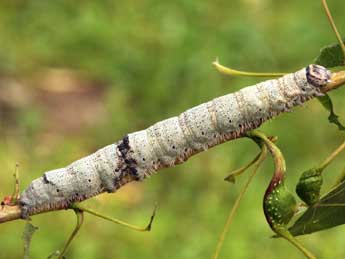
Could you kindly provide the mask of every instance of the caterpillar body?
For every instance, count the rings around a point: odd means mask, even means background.
[[[33,180],[29,186],[22,192],[20,199],[22,218],[45,211],[68,208],[71,203],[84,200],[103,192],[114,192],[127,182],[134,180],[140,181],[149,176],[160,168],[169,167],[184,162],[192,155],[224,142],[244,135],[247,131],[259,127],[263,122],[304,102],[314,97],[322,95],[321,88],[329,82],[332,74],[326,68],[316,65],[310,65],[305,68],[277,79],[267,81],[241,89],[242,90],[215,99],[187,110],[178,116],[161,121],[146,129],[126,135],[123,139],[73,163],[66,167],[46,172],[40,178]]]

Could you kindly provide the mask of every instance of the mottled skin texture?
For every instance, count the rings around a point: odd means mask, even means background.
[[[264,199],[264,204],[263,204],[265,216],[267,221],[271,227],[271,228],[275,230],[280,227],[284,227],[291,219],[295,213],[297,209],[297,203],[294,197],[288,190],[285,186],[283,180],[278,180],[274,178],[270,185],[265,194]]]
[[[157,123],[147,129],[129,134],[117,143],[106,147],[87,157],[81,159],[64,168],[47,172],[41,177],[33,181],[27,189],[21,194],[20,203],[22,210],[22,217],[25,218],[34,213],[59,209],[68,208],[71,203],[84,200],[103,192],[114,192],[129,181],[135,180],[140,181],[159,169],[172,166],[186,161],[192,155],[224,142],[244,135],[247,131],[257,128],[265,121],[316,96],[322,95],[319,89],[327,83],[331,75],[329,71],[322,67],[310,64],[308,67],[275,80],[269,80],[256,85],[247,87],[237,92],[220,97],[192,108],[179,115]]]

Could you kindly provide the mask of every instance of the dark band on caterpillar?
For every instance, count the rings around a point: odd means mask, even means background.
[[[328,70],[324,67],[317,65],[313,64],[306,66],[306,76],[308,83],[312,84],[313,86],[320,87],[324,86],[328,83],[329,83],[331,78],[331,74],[329,70]]]
[[[49,184],[50,182],[47,178],[46,174],[44,172],[43,177],[43,181],[45,184]]]
[[[117,148],[121,155],[122,160],[117,170],[121,172],[121,176],[123,174],[128,174],[132,176],[137,181],[141,180],[139,175],[138,175],[136,167],[137,167],[137,161],[129,156],[133,152],[130,147],[128,135],[126,135],[120,142]]]

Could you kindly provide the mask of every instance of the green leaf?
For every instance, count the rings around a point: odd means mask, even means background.
[[[329,192],[323,196],[319,202],[312,206],[307,209],[299,219],[295,222],[293,226],[289,228],[290,233],[295,236],[307,234],[327,229],[341,225],[345,223],[345,181],[336,186]]]
[[[330,68],[340,66],[344,66],[344,57],[339,43],[335,43],[326,46],[321,49],[320,52],[319,56],[315,59],[314,63],[320,65]]]
[[[338,118],[340,117],[334,113],[334,109],[332,101],[329,95],[328,94],[324,94],[326,95],[318,97],[317,98],[321,103],[326,110],[330,112],[329,116],[328,117],[328,121],[338,126],[338,129],[342,131],[345,130],[345,128],[341,123]]]
[[[25,225],[22,238],[24,242],[24,259],[29,259],[29,253],[30,245],[32,238],[33,235],[36,230],[38,230],[38,227],[33,226],[30,222],[27,221],[26,225]]]

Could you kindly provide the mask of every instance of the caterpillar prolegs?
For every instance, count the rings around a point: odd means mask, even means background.
[[[234,93],[219,97],[190,109],[177,116],[161,121],[146,129],[129,134],[117,143],[107,146],[90,155],[79,160],[64,168],[48,171],[39,178],[34,180],[21,194],[20,203],[23,219],[32,214],[52,210],[68,208],[72,202],[82,201],[103,192],[114,192],[126,183],[132,180],[139,181],[161,168],[168,167],[184,162],[192,155],[223,142],[242,136],[249,130],[259,127],[263,122],[304,102],[316,96],[322,95],[320,88],[328,83],[332,73],[325,68],[317,65],[309,65],[308,67],[274,80],[269,80],[240,90]]]

